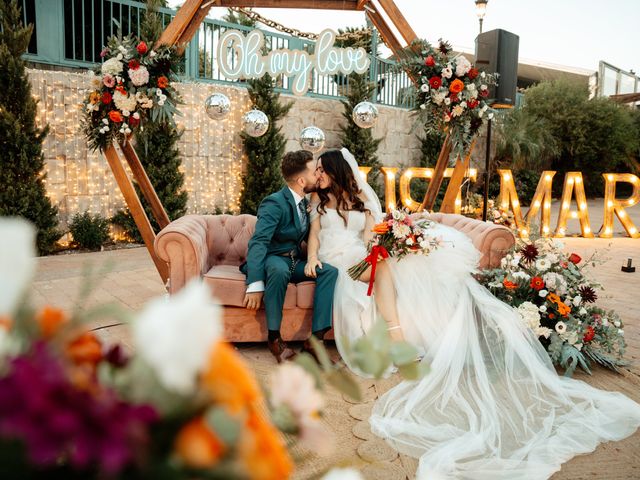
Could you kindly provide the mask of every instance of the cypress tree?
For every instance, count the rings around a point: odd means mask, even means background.
[[[137,135],[135,149],[138,156],[154,188],[171,221],[184,215],[187,209],[188,194],[183,189],[185,175],[178,170],[181,164],[180,154],[177,144],[182,134],[175,125],[167,123],[154,123],[146,126],[144,130]],[[166,0],[147,0],[147,8],[141,27],[141,39],[151,46],[156,42],[162,32],[162,22],[157,8],[166,6]],[[130,238],[138,242],[143,241],[132,216],[128,210],[121,210],[114,215],[112,222],[122,227]],[[151,209],[136,183],[136,189],[154,229],[158,232],[159,226],[153,217]]]
[[[48,127],[36,128],[36,102],[33,98],[22,55],[27,49],[33,30],[33,25],[23,26],[22,16],[16,0],[4,1],[0,5],[0,15],[2,19],[2,30],[0,34],[0,112],[0,147],[2,151],[0,158],[0,216],[21,216],[32,222],[37,227],[37,246],[41,254],[50,252],[61,233],[58,229],[57,209],[46,195],[44,181],[47,175],[43,174],[44,160],[42,145],[48,131]]]
[[[274,91],[273,78],[267,74],[259,79],[249,81],[248,93],[254,107],[266,114],[269,119],[269,128],[263,136],[254,138],[242,132],[245,152],[248,158],[247,169],[243,177],[244,188],[240,201],[240,212],[256,215],[259,204],[265,196],[282,188],[283,181],[280,169],[281,161],[285,148],[286,141],[277,122],[283,118],[290,110],[292,103],[280,103],[280,94]]]

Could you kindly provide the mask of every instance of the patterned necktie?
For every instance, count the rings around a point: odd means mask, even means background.
[[[306,198],[303,198],[298,204],[298,209],[300,213],[300,218],[301,228],[303,231],[306,230],[307,226],[307,214],[306,209],[307,203]]]

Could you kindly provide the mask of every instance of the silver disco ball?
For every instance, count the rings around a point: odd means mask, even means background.
[[[242,118],[243,128],[246,134],[252,137],[259,137],[263,135],[267,132],[269,125],[269,119],[265,113],[257,109],[253,109],[244,114]]]
[[[303,129],[300,134],[300,144],[303,149],[311,152],[316,153],[323,149],[325,142],[325,135],[323,131],[319,128],[314,126],[310,126]]]
[[[224,118],[230,111],[231,105],[229,98],[225,95],[220,93],[215,93],[208,97],[205,102],[205,109],[208,116],[212,119],[216,120],[220,120]]]
[[[353,110],[352,114],[352,118],[355,124],[362,128],[366,128],[365,129],[373,127],[377,122],[379,114],[376,106],[368,101],[364,101],[356,105]]]

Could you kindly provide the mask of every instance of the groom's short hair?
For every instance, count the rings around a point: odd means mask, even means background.
[[[313,155],[311,152],[304,150],[300,150],[296,151],[288,152],[284,155],[282,162],[281,169],[283,177],[287,181],[293,180],[295,176],[305,171],[307,167],[307,163],[313,160]]]

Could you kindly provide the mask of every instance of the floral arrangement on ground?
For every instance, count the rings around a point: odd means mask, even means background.
[[[181,101],[180,96],[171,83],[175,80],[175,70],[178,60],[175,47],[165,45],[154,49],[149,47],[144,41],[139,41],[132,34],[125,37],[117,36],[110,37],[107,45],[100,54],[104,61],[93,73],[92,87],[84,102],[84,118],[82,127],[92,150],[105,149],[113,142],[123,143],[127,137],[144,128],[147,122],[174,122],[173,116],[179,113],[176,107]]]
[[[313,340],[321,365],[306,353],[272,371],[266,388],[262,388],[238,351],[224,341],[221,310],[204,284],[194,280],[173,297],[152,300],[134,317],[114,306],[85,307],[91,292],[108,269],[88,270],[75,307],[70,313],[56,307],[32,308],[27,297],[35,270],[35,229],[24,220],[0,218],[0,470],[5,478],[126,479],[232,479],[279,480],[289,478],[295,467],[289,447],[299,443],[308,454],[327,455],[333,447],[333,438],[322,422],[323,390],[326,383],[359,402],[361,390],[340,362],[334,365],[320,342]],[[418,352],[408,344],[390,342],[384,321],[350,347],[352,362],[378,378],[395,364],[406,378],[414,379],[427,369],[415,362]],[[132,334],[132,352],[118,344],[106,345],[89,326],[98,319],[128,324]]]
[[[575,253],[568,255],[563,252],[563,243],[557,240],[541,237],[518,240],[513,249],[502,259],[500,268],[483,271],[480,277],[481,282],[498,298],[517,309],[524,323],[533,330],[546,349],[553,363],[565,369],[565,375],[570,376],[578,366],[589,374],[590,360],[614,370],[626,363],[623,358],[626,346],[624,337],[623,322],[617,313],[598,307],[596,303],[601,285],[589,279],[586,270],[588,266],[594,267],[601,262],[597,253],[585,261]]]
[[[439,132],[449,131],[454,157],[463,156],[469,151],[473,139],[482,125],[485,118],[492,119],[493,113],[485,100],[489,95],[489,87],[497,83],[497,74],[488,74],[477,69],[461,54],[454,56],[451,45],[441,39],[437,48],[425,40],[416,40],[405,51],[407,58],[401,61],[398,68],[407,72],[419,85],[416,93],[418,118],[426,127],[427,131]]]

